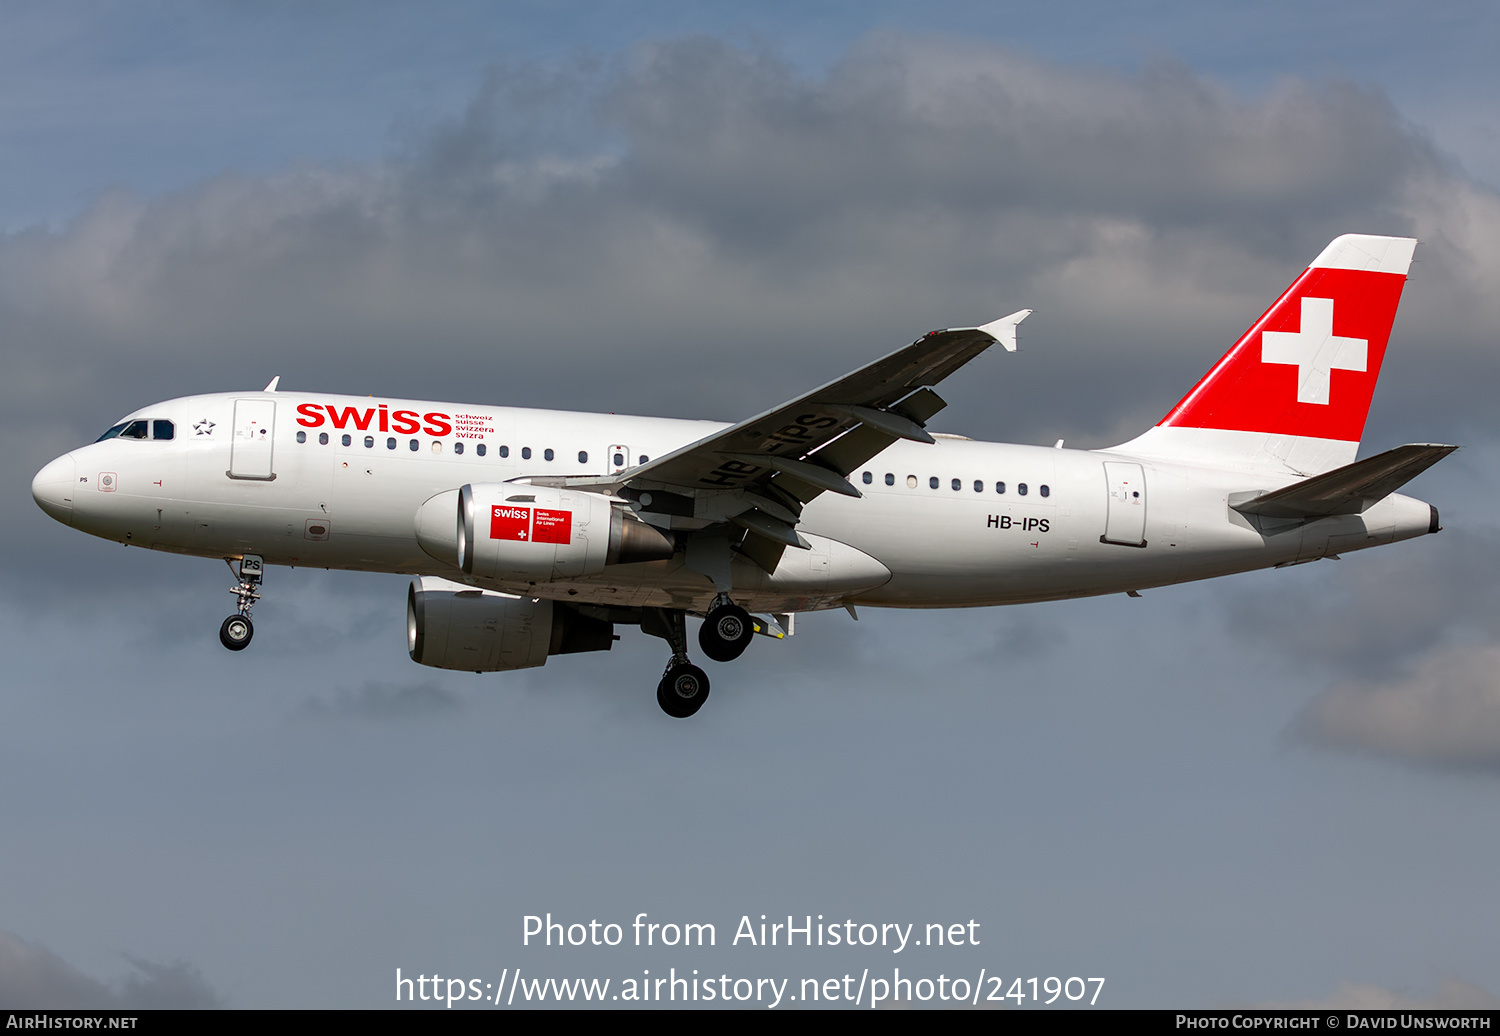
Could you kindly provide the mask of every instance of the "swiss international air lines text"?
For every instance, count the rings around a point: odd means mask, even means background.
[[[525,960],[510,961],[491,974],[466,978],[401,967],[396,968],[396,1001],[452,1006],[530,1006],[553,1003],[757,1005],[772,1008],[792,1004],[875,1008],[900,1001],[945,1006],[1097,1006],[1106,980],[1101,977],[1019,974],[992,968],[978,920],[919,923],[825,919],[825,915],[741,916],[736,924],[660,921],[643,912],[628,921],[568,921],[548,913],[521,918],[520,943]],[[577,947],[626,948],[662,952],[662,966],[632,968],[621,973],[585,975],[560,971],[567,949]],[[838,950],[829,968],[808,968],[806,952],[796,957],[806,974],[790,974],[774,967],[777,957],[787,950]],[[973,965],[955,972],[953,952],[943,955],[943,969],[922,967],[923,948],[961,949],[973,957]],[[900,963],[847,966],[850,950],[901,956]],[[740,966],[739,973],[721,965],[716,956]],[[758,965],[747,974],[744,965]]]
[[[492,507],[490,537],[496,540],[527,541],[542,543],[567,544],[571,542],[572,512],[546,509],[496,505]]]

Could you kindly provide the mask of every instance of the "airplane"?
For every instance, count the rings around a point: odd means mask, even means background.
[[[774,640],[793,634],[796,613],[830,609],[979,607],[1121,593],[1257,569],[1295,565],[1440,531],[1437,508],[1394,491],[1458,447],[1411,443],[1356,461],[1359,442],[1416,242],[1403,237],[1338,236],[1157,425],[1120,446],[1093,450],[980,442],[926,428],[946,404],[934,387],[995,343],[1014,353],[1026,309],[978,327],[939,330],[824,386],[737,424],[285,391],[217,393],[172,399],[125,415],[96,441],[51,461],[33,479],[33,497],[46,514],[75,529],[124,544],[227,561],[238,606],[219,629],[226,649],[246,648],[267,564],[408,574],[407,652],[420,665],[482,673],[542,666],[551,655],[611,649],[617,624],[666,640],[672,654],[656,690],[659,707],[674,719],[695,715],[710,693],[709,676],[689,659],[686,617],[701,617],[699,649],[716,663],[738,659],[758,633]]]

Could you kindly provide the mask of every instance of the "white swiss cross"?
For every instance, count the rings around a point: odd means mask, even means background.
[[[1329,405],[1331,370],[1367,371],[1368,340],[1333,336],[1332,331],[1334,299],[1303,297],[1301,301],[1301,331],[1295,332],[1262,332],[1262,363],[1298,365],[1298,402]]]

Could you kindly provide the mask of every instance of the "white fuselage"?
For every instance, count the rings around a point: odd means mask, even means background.
[[[783,612],[857,604],[892,607],[984,606],[1119,592],[1318,558],[1424,534],[1436,527],[1428,504],[1392,494],[1363,513],[1302,523],[1254,521],[1229,508],[1231,494],[1279,488],[1296,476],[1206,467],[1113,451],[1079,451],[939,437],[934,445],[900,441],[849,475],[861,498],[824,493],[807,506],[798,527],[813,549],[787,549],[773,575],[740,558],[733,564],[734,598],[751,611]],[[172,439],[111,438],[74,450],[39,473],[33,490],[48,513],[82,531],[129,544],[206,557],[258,554],[271,564],[431,575],[463,581],[463,573],[422,551],[413,528],[416,512],[432,496],[464,485],[543,477],[607,475],[685,446],[724,426],[710,422],[283,392],[187,396],[142,409],[125,420],[172,421]],[[716,588],[679,553],[670,560],[613,566],[590,578],[516,585],[479,580],[487,588],[583,603],[705,610]]]

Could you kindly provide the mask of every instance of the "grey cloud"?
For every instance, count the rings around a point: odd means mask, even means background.
[[[166,964],[125,956],[133,970],[118,982],[110,985],[86,975],[43,946],[24,941],[9,933],[0,932],[0,1009],[206,1009],[226,1006],[224,999],[191,965],[181,962]]]
[[[1500,219],[1494,194],[1464,183],[1376,92],[1295,81],[1249,100],[1170,62],[1133,76],[1050,64],[983,44],[888,36],[867,40],[822,76],[801,75],[773,55],[698,37],[644,48],[629,62],[496,69],[461,118],[417,135],[384,162],[221,178],[159,198],[103,197],[62,231],[33,230],[0,238],[0,334],[9,355],[0,428],[27,448],[0,461],[0,480],[21,487],[44,461],[154,398],[261,385],[278,373],[288,387],[727,419],[775,403],[922,333],[1033,305],[1021,356],[986,357],[952,391],[940,425],[980,437],[1104,446],[1159,418],[1330,236],[1350,229],[1413,232],[1432,242],[1411,301],[1438,356],[1381,399],[1409,422],[1413,404],[1450,423],[1493,371],[1489,343]],[[44,520],[18,492],[0,504],[22,536],[38,541]]]
[[[1257,590],[1243,590],[1226,598],[1226,620],[1237,634],[1252,637],[1293,661],[1311,663],[1335,672],[1350,672],[1372,680],[1400,672],[1457,631],[1487,637],[1500,635],[1500,530],[1449,528],[1433,539],[1369,553],[1354,553],[1337,563],[1320,563],[1306,578],[1288,573]]]
[[[1410,675],[1381,682],[1349,682],[1333,687],[1314,700],[1292,725],[1292,736],[1330,746],[1363,751],[1406,762],[1443,768],[1500,771],[1500,645],[1457,644],[1441,648],[1428,655]]]
[[[325,376],[351,343],[365,343],[382,383],[411,365],[400,344],[448,359],[565,335],[572,364],[628,343],[643,366],[717,342],[755,342],[773,355],[791,355],[835,321],[894,342],[952,306],[983,301],[976,320],[1008,293],[1072,296],[1069,272],[1089,273],[1090,295],[1114,295],[1088,260],[1122,252],[1167,278],[1140,306],[1146,313],[1200,268],[1204,251],[1225,253],[1214,267],[1238,278],[1271,255],[1279,278],[1335,233],[1400,205],[1416,178],[1446,176],[1422,138],[1408,130],[1378,95],[1293,82],[1266,99],[1245,102],[1175,65],[1131,77],[1056,67],[974,44],[890,39],[858,49],[824,78],[802,78],[771,57],[696,38],[645,50],[635,65],[602,85],[572,77],[523,97],[540,74],[531,68],[496,72],[463,118],[432,133],[420,150],[375,167],[307,170],[260,178],[227,177],[150,202],[119,195],[102,200],[64,232],[12,235],[0,251],[0,318],[24,339],[83,347],[100,364],[73,377],[96,396],[118,370],[170,359],[248,372],[279,361]],[[603,126],[621,137],[620,147],[560,154],[513,132],[497,109],[570,109],[581,91],[597,90]],[[534,355],[514,364],[528,378],[539,361]],[[1412,218],[1396,214],[1385,229],[1410,228]],[[452,385],[418,370],[418,382]],[[30,372],[46,385],[45,361]]]
[[[974,214],[1033,207],[1059,214],[1101,213],[1157,225],[1232,221],[1244,232],[1284,234],[1296,218],[1339,219],[1396,202],[1403,180],[1436,164],[1428,144],[1407,129],[1384,98],[1343,83],[1323,88],[1290,81],[1262,100],[1244,102],[1180,65],[1162,61],[1133,77],[1049,65],[989,45],[893,37],[875,39],[856,49],[824,79],[809,81],[769,55],[749,53],[712,40],[684,40],[651,48],[607,103],[633,142],[626,167],[667,206],[745,218],[729,226],[792,230],[855,209],[960,208]]]

